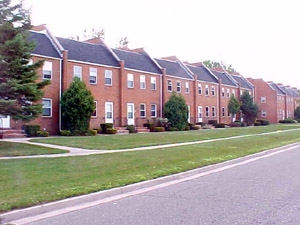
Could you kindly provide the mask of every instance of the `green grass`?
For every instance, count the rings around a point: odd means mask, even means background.
[[[89,149],[102,149],[108,150],[121,149],[150,146],[164,144],[179,143],[184,142],[204,140],[234,136],[241,135],[260,133],[270,132],[274,131],[281,130],[295,129],[300,128],[300,125],[296,124],[290,125],[275,125],[255,127],[234,128],[226,129],[213,129],[209,130],[187,131],[179,132],[147,133],[124,135],[103,135],[83,137],[61,137],[38,139],[34,139],[30,141],[44,143]]]
[[[76,157],[69,157],[46,159],[22,159],[0,160],[0,212],[21,208],[57,200],[121,186],[141,181],[155,178],[209,165],[251,154],[268,149],[300,141],[300,130],[296,130],[291,132],[285,132],[249,137],[245,137],[229,140],[198,144],[153,150],[128,152]]]
[[[21,156],[38,155],[51,154],[66,153],[69,151],[54,149],[43,147],[27,144],[16,143],[10,142],[0,141],[0,157],[4,157]]]

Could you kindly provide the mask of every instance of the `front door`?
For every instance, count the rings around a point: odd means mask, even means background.
[[[128,125],[132,125],[136,124],[134,122],[134,104],[132,103],[128,103],[127,106],[127,123]]]
[[[202,106],[198,106],[198,122],[203,122],[203,121],[202,114],[203,116],[202,110]]]
[[[0,128],[10,128],[10,116],[6,116],[0,115]]]
[[[113,103],[111,102],[106,102],[105,105],[105,123],[113,123]]]

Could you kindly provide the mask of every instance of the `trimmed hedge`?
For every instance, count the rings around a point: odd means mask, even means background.
[[[106,134],[107,132],[106,133],[107,129],[112,129],[113,127],[113,123],[102,123],[101,125],[100,123],[100,127],[101,129],[103,134]]]
[[[37,136],[40,137],[48,137],[49,136],[49,132],[45,131],[37,131]]]
[[[218,124],[217,120],[208,120],[208,124],[215,126]]]
[[[111,128],[107,128],[106,131],[105,135],[106,134],[116,134],[117,133],[117,129]]]
[[[136,127],[133,125],[127,125],[126,128],[129,132],[130,133],[136,133],[137,131],[136,132]]]
[[[61,130],[60,133],[61,136],[71,136],[72,135],[70,130]]]
[[[270,122],[269,121],[264,119],[259,119],[261,120],[256,120],[256,122],[260,122],[262,126],[266,126],[270,124]]]
[[[28,138],[29,137],[35,137],[37,136],[37,132],[40,131],[40,125],[24,125],[23,128]]]
[[[283,120],[279,120],[279,123],[285,123],[283,124],[288,123],[296,123],[298,122],[290,118],[287,118]]]
[[[226,124],[224,123],[217,123],[215,126],[215,128],[225,128]]]
[[[164,132],[165,130],[165,128],[163,127],[155,127],[154,130],[154,132]]]

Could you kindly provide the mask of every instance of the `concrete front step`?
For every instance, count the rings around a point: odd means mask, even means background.
[[[26,135],[23,130],[0,130],[0,139],[16,138],[25,138],[26,136]]]
[[[115,127],[116,130],[117,128],[117,134],[129,134],[129,130],[126,129],[126,127]]]
[[[145,127],[136,127],[137,134],[138,133],[145,133],[150,132],[150,129],[149,129]]]

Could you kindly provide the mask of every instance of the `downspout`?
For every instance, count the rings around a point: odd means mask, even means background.
[[[165,93],[165,87],[164,89],[165,84],[165,81],[166,69],[164,68],[161,69],[162,73],[161,77],[160,80],[161,78],[160,93],[160,117],[162,118],[164,114],[163,110],[164,100],[165,95],[164,91]]]
[[[62,129],[62,125],[61,110],[61,106],[62,90],[62,60],[60,60],[60,80],[59,95],[59,131],[63,130]]]

